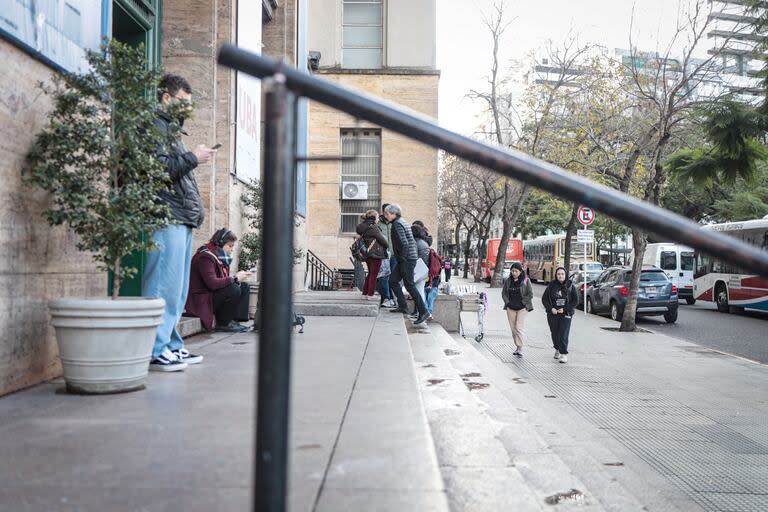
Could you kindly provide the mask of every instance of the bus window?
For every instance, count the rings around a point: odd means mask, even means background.
[[[697,253],[696,267],[695,276],[693,277],[698,277],[706,275],[712,271],[712,259],[710,256],[699,253]]]
[[[660,257],[660,266],[662,270],[677,270],[677,253],[674,251],[662,251]]]
[[[768,232],[767,230],[764,234],[763,238],[762,249],[764,250],[768,250]]]
[[[689,251],[684,251],[680,253],[680,265],[682,271],[690,271],[694,270],[694,253]]]

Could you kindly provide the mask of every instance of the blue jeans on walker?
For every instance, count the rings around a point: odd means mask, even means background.
[[[434,304],[439,292],[438,286],[434,286],[430,288],[429,287],[429,291],[426,297],[426,302],[428,313],[432,316]]]
[[[166,350],[176,351],[184,347],[183,341],[176,328],[184,310],[189,287],[190,268],[192,253],[192,229],[184,225],[174,224],[154,233],[152,238],[156,246],[155,250],[148,252],[145,270],[142,282],[142,295],[146,297],[159,297],[165,300],[165,310],[160,324],[157,329],[152,358],[156,358]]]

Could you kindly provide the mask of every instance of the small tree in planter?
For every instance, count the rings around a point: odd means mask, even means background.
[[[153,126],[158,105],[154,98],[154,88],[159,80],[159,72],[147,66],[143,48],[133,48],[112,40],[101,53],[89,52],[90,70],[84,74],[55,75],[52,85],[40,84],[43,91],[53,97],[54,103],[47,125],[37,137],[28,155],[29,164],[25,177],[26,182],[51,193],[51,203],[42,214],[51,225],[65,225],[78,236],[77,249],[89,252],[104,270],[114,273],[112,300],[82,299],[59,299],[51,301],[50,305],[68,388],[88,392],[114,392],[143,386],[155,331],[164,307],[163,300],[117,300],[121,282],[137,273],[137,268],[121,266],[122,259],[133,251],[153,249],[150,234],[167,225],[170,217],[169,207],[155,200],[158,193],[169,186],[169,179],[162,164],[155,157],[157,149],[178,134],[178,125],[166,136]],[[94,375],[93,366],[77,363],[81,360],[103,357],[108,360],[100,372],[117,371],[116,382],[110,376]],[[120,325],[120,317],[130,317],[128,323],[142,331],[141,335]],[[110,325],[99,325],[100,332],[89,332],[88,328],[103,320]],[[120,351],[129,362],[115,364]],[[118,329],[112,333],[104,332],[105,328]]]

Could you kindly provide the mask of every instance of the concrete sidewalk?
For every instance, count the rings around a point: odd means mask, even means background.
[[[189,348],[206,356],[204,363],[177,374],[150,374],[147,390],[123,395],[78,396],[62,393],[62,381],[54,381],[0,399],[0,512],[31,511],[250,511],[253,444],[256,335],[248,333],[236,335],[208,335],[192,338]],[[415,378],[412,355],[401,316],[383,315],[379,318],[309,317],[305,334],[295,335],[292,392],[290,511],[402,510],[445,512],[449,509]]]
[[[533,429],[602,507],[625,511],[632,508],[617,507],[609,484],[616,483],[651,510],[768,511],[768,367],[652,332],[624,333],[604,329],[619,327],[611,319],[578,313],[573,320],[568,364],[556,363],[543,309],[538,296],[527,322],[528,340],[522,359],[512,355],[514,348],[498,290],[489,290],[490,307],[486,319],[486,336],[481,344],[456,338],[456,344],[481,356],[485,371],[496,371],[498,386],[474,392],[492,415],[501,415],[511,407],[526,410],[524,423]],[[468,340],[477,331],[471,315],[465,315]],[[507,403],[500,406],[491,389],[498,387]],[[733,317],[723,317],[723,321],[739,321]],[[434,433],[440,454],[439,434]]]

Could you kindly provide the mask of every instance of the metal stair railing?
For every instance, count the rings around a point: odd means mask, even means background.
[[[331,291],[339,289],[337,272],[326,264],[314,253],[310,250],[307,250],[305,280],[309,289],[316,291]]]

